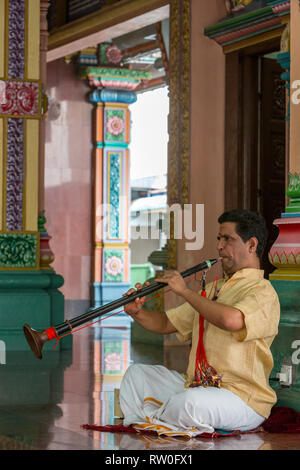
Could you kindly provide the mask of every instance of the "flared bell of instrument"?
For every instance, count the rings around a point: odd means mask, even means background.
[[[45,331],[41,332],[38,331],[31,328],[28,324],[24,324],[23,329],[26,339],[33,353],[37,358],[42,359],[42,350],[43,346],[49,339]]]

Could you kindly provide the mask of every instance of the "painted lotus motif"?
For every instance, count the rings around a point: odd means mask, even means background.
[[[112,256],[106,260],[105,265],[105,269],[107,273],[108,274],[114,277],[115,277],[122,273],[123,264],[121,259],[119,257],[115,256]]]
[[[107,121],[107,128],[108,132],[116,136],[117,136],[123,133],[125,126],[124,120],[118,116],[114,115],[116,116],[109,117]]]
[[[113,353],[108,353],[105,357],[104,362],[105,360],[105,370],[108,371],[120,371],[121,369],[121,356],[119,353],[111,352]]]
[[[105,52],[105,55],[109,63],[118,64],[119,64],[122,58],[122,56],[121,52],[117,46],[113,45],[107,48]]]

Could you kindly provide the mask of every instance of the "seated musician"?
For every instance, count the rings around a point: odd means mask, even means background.
[[[264,219],[258,214],[243,210],[234,210],[221,215],[218,220],[220,225],[217,246],[224,273],[224,278],[206,287],[207,297],[190,289],[178,271],[166,271],[159,281],[166,284],[184,300],[183,304],[166,312],[148,311],[140,304],[143,299],[137,299],[126,306],[126,313],[146,329],[162,335],[175,333],[180,341],[192,341],[186,376],[160,365],[146,365],[134,364],[127,369],[120,387],[120,405],[124,415],[124,426],[132,425],[138,429],[151,429],[165,435],[180,435],[190,437],[219,429],[227,431],[248,431],[259,427],[269,415],[272,407],[276,402],[276,395],[269,384],[269,376],[273,366],[273,361],[270,346],[278,331],[280,308],[278,297],[270,282],[266,280],[260,263],[267,237]],[[126,294],[134,292],[131,288]],[[136,284],[138,290],[142,284]]]

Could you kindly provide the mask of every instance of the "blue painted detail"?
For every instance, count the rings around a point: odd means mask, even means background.
[[[93,283],[94,291],[94,299],[95,307],[101,306],[109,302],[111,302],[122,297],[122,296],[130,287],[130,283],[120,282],[102,282],[98,283]],[[96,304],[97,301],[97,306]]]
[[[110,153],[110,165],[108,170],[109,172],[109,205],[113,208],[113,212],[112,217],[109,218],[109,225],[108,229],[110,238],[119,238],[120,234],[119,214],[120,212],[120,182],[121,160],[121,153]]]
[[[107,208],[108,211],[106,216],[103,221],[103,243],[121,243],[125,242],[124,222],[125,218],[123,203],[121,197],[122,193],[121,192],[125,184],[124,177],[125,179],[125,172],[121,170],[124,168],[125,160],[125,149],[110,149],[105,144],[104,148],[103,165],[103,173],[105,176],[103,179],[103,203]],[[111,180],[110,175],[110,163],[111,165],[110,156],[113,154],[120,154],[120,175],[118,183],[119,197],[119,205],[115,205],[111,200],[110,187]],[[112,232],[109,226],[116,225],[116,218],[118,218],[118,227],[119,237],[111,237]],[[121,282],[121,279],[115,279],[116,282]],[[111,281],[111,279],[106,279],[106,281]],[[115,187],[113,191],[118,190]]]
[[[91,93],[90,92],[89,98],[90,102],[94,103],[101,102],[105,102],[124,103],[131,104],[137,101],[137,97],[136,93],[129,91],[124,90],[102,89],[99,88]]]
[[[80,54],[79,59],[78,57],[78,62],[81,66],[85,65],[88,66],[93,65],[97,65],[97,56],[95,55]]]
[[[291,218],[300,217],[300,212],[296,212],[292,213],[292,212],[290,213],[282,213],[281,216],[283,218]]]
[[[129,146],[129,144],[125,142],[117,142],[105,141],[105,146],[108,147],[113,147],[115,151],[115,149],[119,148],[118,147],[123,149],[124,148],[128,148]]]
[[[288,91],[288,95],[290,98],[290,52],[285,52],[283,53],[278,53],[277,56],[277,61],[280,65],[284,71],[281,75],[282,80],[284,80],[286,84],[285,86]],[[286,120],[290,120],[290,100],[288,100],[288,108],[287,113]]]
[[[93,283],[94,291],[94,308],[100,307],[118,299],[122,298],[122,295],[129,290],[131,284],[122,282],[120,283],[104,283]],[[105,318],[114,313],[117,314],[101,321],[98,325],[105,326],[128,326],[128,315],[124,312],[122,306],[120,308],[110,312],[102,316]],[[96,321],[96,319],[92,321]]]
[[[124,142],[95,142],[94,145],[95,148],[104,148],[104,145],[106,148],[111,147],[115,150],[127,148],[129,147],[129,144]]]

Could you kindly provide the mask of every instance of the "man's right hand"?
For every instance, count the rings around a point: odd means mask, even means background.
[[[134,318],[137,316],[142,309],[146,297],[142,297],[142,298],[137,297],[132,303],[127,304],[124,308],[124,309],[126,313]],[[141,290],[143,286],[141,283],[136,283],[138,284],[135,284],[136,289],[130,288],[124,295],[123,293],[123,297],[127,296],[133,293],[137,290]],[[150,283],[147,281],[144,286],[148,286]]]
[[[162,312],[154,310],[150,311],[142,307],[146,297],[143,297],[139,297],[135,299],[131,302],[124,306],[125,312],[144,328],[149,331],[160,334],[167,334],[174,333],[177,331],[173,324],[169,320],[165,312]],[[138,283],[135,285],[136,289],[132,288],[127,291],[123,296],[123,298],[137,291],[141,290],[143,286],[141,283]],[[145,287],[151,284],[146,280]]]

